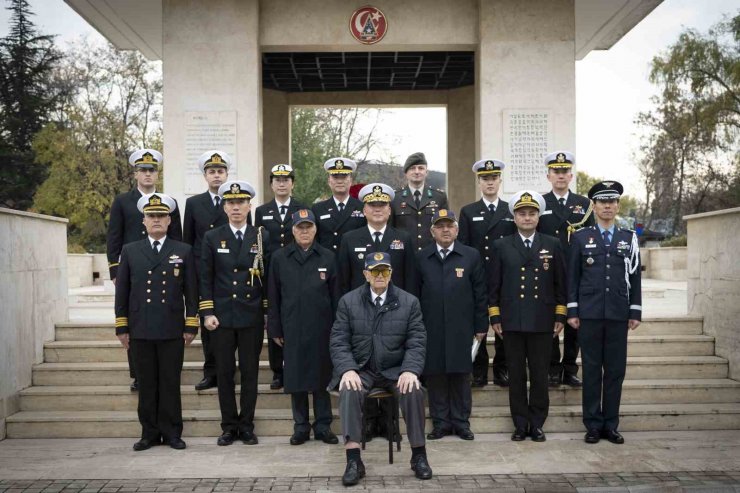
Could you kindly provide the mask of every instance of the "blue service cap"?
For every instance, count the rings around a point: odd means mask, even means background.
[[[432,224],[436,224],[438,222],[442,220],[449,220],[454,222],[458,222],[457,221],[454,211],[446,209],[438,209],[434,214],[432,220]]]
[[[309,209],[300,209],[292,214],[292,222],[293,226],[297,226],[299,224],[303,222],[309,222],[315,225],[316,221],[314,213]]]
[[[365,260],[365,270],[369,270],[374,269],[381,266],[386,266],[391,269],[391,257],[389,253],[385,252],[375,252],[367,256]]]

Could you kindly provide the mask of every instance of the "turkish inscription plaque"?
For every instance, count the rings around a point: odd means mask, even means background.
[[[524,189],[534,190],[543,193],[549,191],[551,187],[546,177],[546,169],[542,161],[551,148],[553,139],[553,119],[550,110],[542,109],[510,109],[503,111],[503,142],[504,155],[503,159],[507,165],[504,171],[503,191],[508,195]]]
[[[185,156],[186,160],[185,173],[185,194],[191,195],[203,192],[207,187],[196,160],[203,153],[209,150],[220,150],[229,154],[234,162],[230,163],[229,172],[230,177],[236,177],[237,173],[236,161],[237,117],[236,111],[198,111],[198,112],[185,112]]]

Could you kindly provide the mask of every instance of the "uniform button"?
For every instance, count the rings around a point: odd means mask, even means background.
[[[335,245],[333,245],[333,248],[335,249],[338,247]]]
[[[282,229],[284,229],[284,225],[281,224],[280,227]]]
[[[420,235],[418,235],[418,238],[420,239],[423,237]]]
[[[285,245],[282,243],[279,245],[282,247]]]
[[[609,267],[610,269],[610,265],[606,265],[607,270]]]
[[[162,294],[166,294],[166,290],[162,290]]]
[[[151,280],[149,280],[148,279],[147,284],[151,284]]]
[[[484,247],[486,251],[487,250],[490,248],[487,246]]]
[[[534,289],[537,290],[538,290],[538,286],[534,286]]]
[[[498,238],[503,238],[504,236],[505,235],[500,235],[501,236]]]
[[[334,232],[334,236],[337,236],[338,234],[338,232]]]
[[[521,289],[525,289],[525,286],[523,285],[521,285]]]
[[[152,301],[149,299],[146,300],[148,304],[149,303]]]
[[[521,267],[521,271],[524,272],[525,271],[525,267]]]
[[[488,236],[485,236],[484,239],[487,240],[489,239]]]
[[[418,250],[422,250],[422,247],[418,247]]]
[[[521,280],[525,280],[525,276],[521,276]]]
[[[147,272],[149,276],[150,275],[152,274],[152,271],[149,271]]]
[[[556,230],[555,233],[558,234],[559,234],[559,230]]]
[[[238,295],[234,294],[233,293],[232,298],[236,298],[237,296]]]
[[[163,280],[162,283],[164,286],[166,283],[166,281]]]
[[[162,299],[161,302],[164,303],[165,303],[165,299]]]
[[[538,268],[535,268],[534,271],[537,272],[538,272]]]
[[[535,281],[539,279],[538,278],[536,275],[534,278]]]
[[[215,226],[212,224],[208,226],[211,228],[212,228]]]
[[[248,293],[246,296],[247,299],[250,299],[251,297],[250,293],[249,295]]]
[[[142,235],[146,234],[146,232],[144,231],[142,231]]]
[[[611,256],[610,255],[608,252],[606,255],[607,258]]]
[[[421,227],[422,225],[423,224],[419,223],[418,222],[417,227]]]
[[[234,269],[234,271],[232,272],[237,273],[238,271],[238,269]]]
[[[423,213],[420,211],[418,211],[417,214],[420,215]]]
[[[280,236],[281,238],[285,238],[283,237],[286,235],[282,234]]]
[[[150,293],[151,291],[151,289],[147,289],[147,293]]]
[[[237,285],[237,281],[233,281],[233,285]]]
[[[534,297],[536,300],[538,297],[538,295],[535,294]]]
[[[166,275],[166,271],[162,271],[162,275]]]
[[[524,294],[520,294],[520,298],[524,299],[523,298],[525,297]]]
[[[489,257],[485,257],[485,260],[488,261],[489,259]]]
[[[611,291],[610,290],[607,286],[606,291],[607,292]]]
[[[251,282],[247,282],[247,284],[246,282],[247,286],[251,286]]]
[[[610,280],[610,276],[606,276],[606,280]]]

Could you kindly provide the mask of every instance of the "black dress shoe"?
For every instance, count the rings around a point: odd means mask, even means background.
[[[599,442],[601,437],[601,433],[600,430],[594,429],[589,429],[586,434],[584,438],[585,442],[590,444],[594,444]]]
[[[195,385],[195,391],[201,391],[217,387],[217,382],[216,377],[205,377]]]
[[[451,434],[451,432],[450,431],[446,431],[439,428],[434,428],[431,432],[427,434],[427,439],[432,440],[437,440],[442,438]]]
[[[142,438],[132,446],[134,451],[141,451],[146,450],[152,447],[160,444],[159,439],[155,440],[145,439],[147,438]]]
[[[523,441],[526,439],[527,435],[527,431],[523,428],[518,428],[512,433],[511,437],[511,441]]]
[[[186,443],[179,437],[174,437],[169,440],[169,446],[174,449],[179,450],[185,449],[186,447]]]
[[[504,371],[495,371],[493,377],[493,383],[498,386],[503,387],[509,387],[509,380],[508,373]]]
[[[606,439],[610,442],[616,444],[623,444],[624,440],[623,436],[615,430],[601,430],[601,437]]]
[[[457,434],[461,439],[466,440],[474,440],[474,433],[469,429],[462,429],[464,430],[459,430],[458,429]]]
[[[571,387],[578,388],[582,387],[582,382],[576,375],[564,374],[563,377],[563,381],[562,383],[566,385]]]
[[[480,388],[486,386],[488,383],[487,377],[483,379],[473,379],[471,383],[471,387],[476,388]]]
[[[352,486],[357,484],[365,475],[365,468],[363,462],[360,460],[352,459],[348,459],[345,471],[342,477],[342,484],[345,486]]]
[[[338,437],[330,430],[320,433],[314,433],[314,439],[319,440],[327,444],[338,444],[339,442]]]
[[[134,379],[130,385],[130,391],[135,392],[139,390],[139,386],[138,381],[137,379]]]
[[[310,435],[307,433],[294,433],[290,438],[289,443],[292,445],[301,445],[303,444],[310,439]]]
[[[275,390],[283,388],[283,375],[273,374],[273,379],[271,383],[270,384],[270,389]]]
[[[249,445],[254,445],[258,444],[258,439],[256,435],[252,432],[240,432],[239,437],[244,444]]]
[[[432,479],[432,470],[428,462],[426,455],[421,454],[411,460],[411,468],[415,473],[416,478],[422,480]]]
[[[226,431],[219,437],[217,441],[217,445],[222,446],[227,446],[232,444],[236,439],[238,434],[234,431]]]
[[[550,374],[549,377],[548,382],[550,387],[557,387],[561,385],[562,381],[561,375],[559,374]]]
[[[538,442],[542,442],[546,441],[546,436],[542,428],[532,428],[530,432],[530,436],[532,440],[533,441]]]

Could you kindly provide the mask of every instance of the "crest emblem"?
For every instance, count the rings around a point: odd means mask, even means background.
[[[158,196],[154,195],[149,199],[149,205],[159,205],[161,204],[161,200]]]
[[[438,211],[439,217],[447,217],[448,213],[446,209],[441,209]]]
[[[382,187],[379,185],[375,185],[373,189],[373,194],[378,195],[382,193]]]
[[[556,162],[559,163],[564,163],[566,162],[566,158],[565,154],[561,152],[562,153],[558,153],[556,157]]]
[[[493,170],[494,163],[491,160],[487,160],[485,164],[485,169],[488,170]]]
[[[456,275],[458,278],[462,278],[464,273],[464,268],[456,268]]]
[[[231,193],[236,194],[242,193],[241,192],[240,185],[237,183],[233,183],[230,188]]]
[[[371,6],[367,6],[359,8],[351,15],[349,26],[350,32],[354,39],[363,44],[373,44],[381,41],[387,32],[388,24],[387,20],[383,12],[376,8]]]
[[[216,153],[211,156],[211,164],[224,164],[222,159],[220,155]]]
[[[285,165],[284,165],[280,164],[282,165],[278,165],[277,170],[280,171],[286,171],[286,169]]]
[[[607,181],[603,182],[603,184],[605,187],[610,188],[614,185],[614,182],[606,182]]]
[[[144,153],[140,162],[140,163],[149,164],[156,164],[156,161],[151,153],[147,152],[145,153]]]
[[[302,218],[307,218],[308,216],[308,211],[305,209],[303,209],[299,211],[299,217]]]
[[[226,248],[226,242],[225,240],[221,240],[221,248],[224,249]]]
[[[335,168],[338,169],[342,169],[344,168],[344,164],[343,160],[336,160],[335,163]]]
[[[374,254],[373,259],[377,261],[381,261],[383,258],[383,254],[379,252],[378,252]]]

